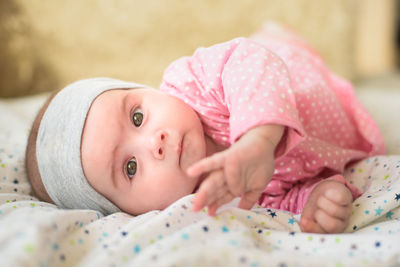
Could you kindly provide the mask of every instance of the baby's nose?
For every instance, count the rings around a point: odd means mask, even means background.
[[[153,155],[156,159],[160,159],[160,160],[164,159],[165,155],[165,145],[167,137],[167,133],[166,132],[161,130],[156,132],[151,139],[151,151]]]

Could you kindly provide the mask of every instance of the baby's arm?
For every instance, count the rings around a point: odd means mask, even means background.
[[[249,209],[254,205],[270,180],[274,170],[274,152],[283,134],[284,126],[269,124],[255,127],[250,130],[243,135],[228,149],[215,154],[196,163],[187,170],[188,176],[197,177],[203,174],[208,175],[200,186],[193,203],[193,210],[198,211],[207,206],[210,215],[215,215],[216,210],[224,204],[229,202],[236,197],[241,197],[239,208]]]

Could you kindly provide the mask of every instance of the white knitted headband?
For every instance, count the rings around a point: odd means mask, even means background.
[[[92,103],[97,96],[108,90],[119,89],[140,88],[147,87],[142,85],[109,78],[94,78],[92,79],[80,80],[69,85],[59,92],[51,101],[41,121],[36,142],[36,154],[40,175],[47,192],[56,205],[63,208],[78,209],[93,209],[101,212],[106,215],[112,213],[120,211],[115,205],[92,188],[85,178],[81,162],[81,137],[87,114]]]

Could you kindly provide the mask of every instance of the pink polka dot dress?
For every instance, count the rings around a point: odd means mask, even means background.
[[[385,153],[384,143],[376,124],[356,99],[351,84],[332,73],[314,51],[298,38],[287,39],[271,37],[264,34],[253,39],[239,38],[209,47],[197,49],[192,56],[181,58],[171,64],[165,71],[160,89],[183,100],[197,112],[203,123],[205,133],[217,143],[227,146],[231,145],[251,128],[264,124],[278,124],[286,126],[284,135],[277,149],[280,156],[275,159],[275,171],[272,179],[259,200],[259,205],[300,213],[304,206],[312,189],[323,179],[332,179],[345,184],[356,199],[360,194],[359,190],[350,184],[340,175],[348,163],[370,156]]]

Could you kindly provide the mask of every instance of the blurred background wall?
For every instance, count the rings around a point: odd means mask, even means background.
[[[273,20],[283,23],[294,29],[315,47],[334,71],[355,82],[363,78],[396,71],[398,50],[395,42],[396,22],[399,18],[399,0],[272,0],[145,0],[90,0],[80,1],[58,0],[0,0],[0,96],[7,97],[26,95],[58,89],[77,79],[98,76],[106,76],[135,81],[157,87],[160,82],[163,71],[171,61],[185,55],[190,55],[198,46],[207,46],[239,36],[247,36],[259,29],[264,21]]]

